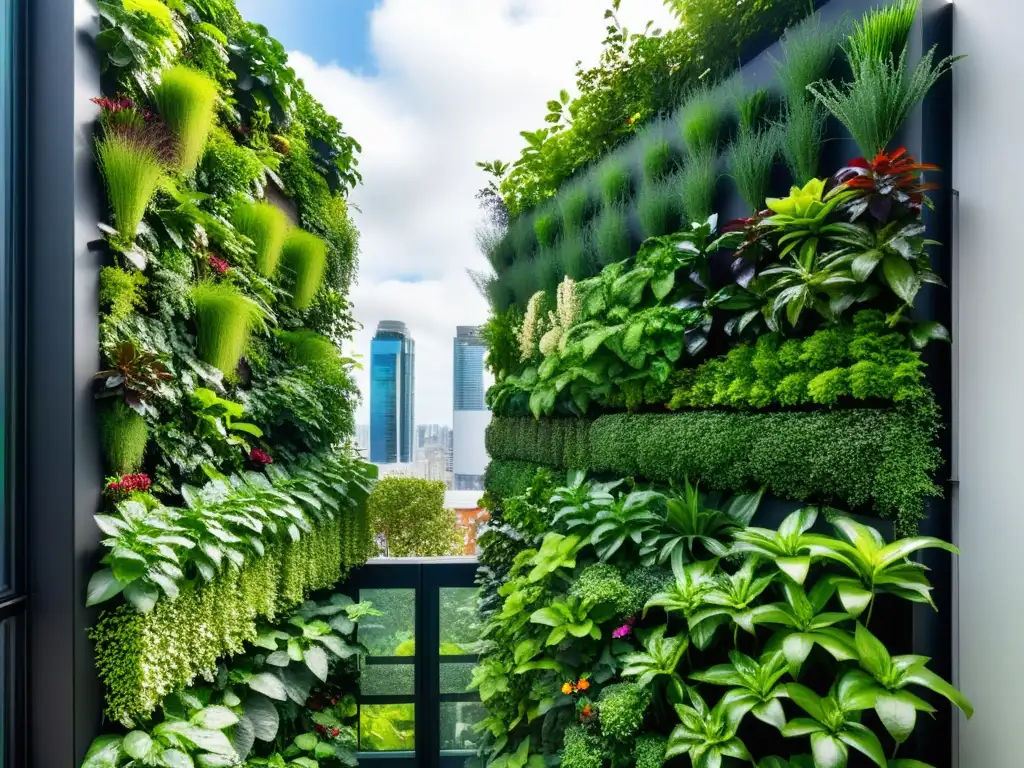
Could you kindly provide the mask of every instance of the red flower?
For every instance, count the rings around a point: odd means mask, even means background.
[[[273,463],[272,457],[266,452],[258,448],[254,448],[250,453],[249,457],[252,462],[259,465],[268,465]]]
[[[208,263],[212,271],[221,276],[225,274],[230,268],[230,263],[214,254],[212,252],[208,257]]]
[[[905,148],[899,148],[890,153],[881,152],[870,162],[863,158],[856,158],[834,176],[832,180],[835,186],[844,185],[849,189],[859,191],[861,195],[843,206],[848,210],[854,220],[869,211],[875,219],[883,222],[889,219],[894,205],[903,206],[917,214],[926,200],[924,192],[938,188],[937,184],[923,182],[922,173],[929,171],[939,171],[940,167],[930,164],[918,163]]]
[[[111,480],[106,486],[106,491],[111,494],[119,498],[134,492],[147,492],[151,487],[151,481],[147,474],[143,473],[125,475],[118,479]]]
[[[331,736],[334,737],[338,737],[340,734],[340,730],[337,728],[333,728],[331,731]]]

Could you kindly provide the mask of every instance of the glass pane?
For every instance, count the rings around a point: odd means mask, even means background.
[[[463,751],[475,751],[482,736],[474,733],[473,725],[486,717],[486,711],[480,702],[442,702],[440,714],[440,739],[442,752]]]
[[[440,690],[442,694],[467,692],[472,675],[472,670],[476,666],[475,662],[440,662]]]
[[[473,644],[478,640],[481,628],[476,606],[477,589],[473,587],[440,588],[439,628],[440,632],[440,656],[473,654]]]
[[[360,694],[368,696],[380,695],[389,696],[415,696],[415,664],[365,664],[361,672],[360,683]]]
[[[9,298],[12,288],[9,271],[11,263],[12,238],[14,223],[11,192],[13,179],[12,154],[13,129],[15,125],[14,96],[15,73],[13,52],[17,26],[14,22],[15,3],[10,0],[0,0],[0,327],[0,404],[6,402],[9,373],[8,360],[10,339]],[[7,412],[4,408],[0,413],[0,589],[5,590],[11,586],[9,560],[11,542],[7,539],[10,530],[6,504],[7,436]]]
[[[360,705],[359,717],[359,750],[367,752],[411,751],[415,749],[415,704]]]
[[[414,639],[415,629],[415,589],[360,589],[359,600],[372,602],[374,608],[382,612],[382,616],[368,616],[361,619],[358,624],[358,638],[367,648],[370,656],[413,656],[415,652]]]

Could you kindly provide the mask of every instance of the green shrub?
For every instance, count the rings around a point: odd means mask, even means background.
[[[605,737],[621,743],[627,742],[633,739],[642,727],[646,711],[650,704],[652,695],[650,687],[640,688],[636,683],[628,682],[610,685],[601,692],[597,705],[602,733]]]
[[[498,499],[505,499],[520,495],[527,491],[538,471],[544,469],[541,463],[534,461],[513,461],[491,460],[485,472],[485,487],[488,493]]]
[[[728,156],[729,172],[735,182],[741,197],[752,213],[764,209],[766,199],[770,191],[771,175],[777,153],[779,149],[779,135],[777,129],[769,129],[764,131],[741,131],[730,148]]]
[[[564,747],[561,759],[561,768],[602,768],[604,764],[604,756],[599,739],[581,725],[575,725],[566,729],[564,735]]]
[[[570,589],[570,594],[582,600],[588,600],[595,605],[606,604],[612,608],[615,616],[625,615],[626,608],[632,607],[629,592],[618,569],[614,566],[607,563],[597,563],[581,569]]]
[[[635,768],[660,768],[664,765],[667,741],[663,736],[644,734],[637,739],[634,750]]]
[[[291,225],[286,213],[270,203],[259,202],[241,204],[235,208],[232,217],[232,223],[239,232],[252,240],[255,248],[255,265],[258,272],[265,277],[272,277],[277,268],[285,241]]]
[[[680,122],[681,133],[688,157],[703,156],[716,152],[719,135],[723,120],[723,112],[720,94],[704,86],[695,90],[682,108]]]
[[[568,234],[581,232],[598,210],[596,195],[591,180],[576,181],[562,191],[558,198],[563,224],[563,236]]]
[[[644,178],[648,182],[659,182],[679,169],[680,161],[679,154],[667,140],[654,137],[641,137],[640,142],[643,159]]]
[[[159,0],[123,0],[123,5],[124,9],[130,12],[141,12],[147,14],[157,21],[161,26],[169,32],[173,31],[173,20],[171,11],[169,7]]]
[[[341,545],[344,523],[340,519],[317,524],[297,542],[270,546],[262,558],[249,560],[240,568],[226,568],[218,578],[204,585],[195,583],[175,600],[159,600],[152,611],[142,615],[126,604],[103,613],[89,635],[95,641],[97,671],[106,688],[106,716],[127,726],[152,712],[167,695],[192,683],[196,677],[214,675],[217,662],[226,655],[240,652],[244,643],[256,640],[258,619],[270,619],[298,603],[312,591],[335,585],[342,574]]]
[[[828,503],[850,508],[870,506],[881,517],[896,517],[899,530],[912,532],[923,514],[925,498],[942,494],[931,478],[941,464],[941,455],[933,443],[939,424],[936,405],[927,397],[889,409],[855,409],[836,411],[750,413],[700,411],[671,414],[613,414],[582,422],[586,443],[587,464],[580,464],[564,449],[543,447],[557,444],[548,433],[560,429],[561,420],[536,422],[528,418],[494,418],[487,430],[486,445],[493,467],[507,461],[540,463],[555,470],[584,469],[658,482],[682,481],[685,477],[711,490],[738,492],[764,487],[779,498]]]
[[[326,266],[327,251],[326,244],[321,238],[299,229],[293,229],[289,234],[282,249],[282,263],[291,272],[292,306],[300,310],[308,308],[322,284]]]
[[[302,329],[295,331],[281,331],[276,334],[285,346],[292,361],[297,365],[337,367],[340,363],[340,354],[336,345],[324,336],[308,330]]]
[[[794,107],[811,99],[807,91],[808,86],[825,78],[834,59],[839,37],[839,28],[835,26],[825,26],[821,23],[819,15],[815,13],[800,24],[786,31],[780,42],[783,57],[781,61],[772,60],[788,106]]]
[[[197,284],[192,291],[198,333],[197,337],[198,351],[201,358],[228,376],[233,375],[244,352],[251,332],[264,324],[264,312],[255,302],[229,283],[204,281]]]
[[[149,281],[141,271],[127,271],[114,266],[101,268],[99,276],[99,298],[101,306],[107,307],[107,320],[116,324],[125,320],[146,303],[142,291]]]
[[[674,576],[669,570],[659,567],[647,567],[641,566],[628,571],[622,578],[628,594],[623,599],[621,606],[623,616],[633,616],[641,613],[649,600],[656,594],[663,591],[674,582]]]
[[[98,164],[106,185],[108,197],[114,220],[114,226],[123,238],[133,239],[148,205],[164,174],[164,170],[159,153],[152,143],[146,140],[143,135],[128,131],[110,133],[97,143]]]
[[[100,412],[102,440],[106,455],[108,467],[113,474],[124,475],[133,473],[141,468],[149,436],[149,430],[146,419],[119,399],[113,401]]]
[[[206,75],[188,67],[177,65],[163,72],[159,83],[153,87],[153,97],[164,123],[171,129],[177,140],[178,168],[184,174],[190,174],[196,167],[202,155],[213,122],[218,90],[217,83]]]
[[[649,182],[644,185],[638,198],[637,209],[644,237],[647,238],[669,234],[677,231],[682,227],[683,221],[682,197],[678,188],[680,183],[677,176],[672,176],[659,182]]]
[[[718,178],[718,155],[711,150],[689,155],[679,178],[679,186],[684,213],[687,219],[692,222],[704,221],[714,212],[715,196]]]
[[[198,177],[205,192],[220,200],[227,200],[237,194],[251,194],[257,182],[264,177],[264,165],[254,150],[236,143],[232,136],[224,128],[214,127],[210,134],[198,171]]]
[[[461,554],[463,550],[462,540],[453,511],[444,508],[444,482],[413,478],[390,476],[382,479],[375,486],[368,499],[368,508],[374,532],[384,537],[387,549],[386,554],[391,557],[429,557]]]
[[[554,247],[555,244],[559,237],[561,229],[561,219],[557,209],[552,208],[538,215],[534,220],[534,229],[541,249]]]
[[[606,206],[599,217],[594,223],[593,238],[597,260],[602,266],[628,259],[632,254],[627,210],[621,206]]]
[[[602,199],[606,210],[611,206],[626,202],[632,196],[633,188],[632,173],[626,160],[622,158],[611,158],[597,170]]]

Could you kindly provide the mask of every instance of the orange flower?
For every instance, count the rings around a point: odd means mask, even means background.
[[[573,693],[574,687],[571,682],[565,682],[561,688],[561,692],[566,695]]]
[[[581,718],[589,718],[592,716],[593,712],[591,704],[585,705],[581,711]]]
[[[576,688],[581,691],[585,691],[589,689],[590,685],[588,680],[584,678],[581,678],[576,685]]]

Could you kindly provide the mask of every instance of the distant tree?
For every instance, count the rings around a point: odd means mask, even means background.
[[[463,548],[463,538],[458,528],[455,512],[444,508],[444,482],[402,477],[386,477],[377,484],[369,498],[369,511],[375,535],[382,544],[382,555],[390,557],[427,557],[460,554]]]

